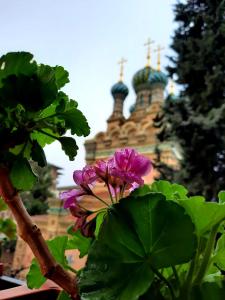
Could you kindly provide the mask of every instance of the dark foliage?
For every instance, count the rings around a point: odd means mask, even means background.
[[[181,148],[182,160],[180,164],[180,170],[177,172],[172,171],[171,175],[174,180],[187,186],[192,194],[203,194],[209,200],[215,199],[218,191],[225,188],[225,140],[224,136],[225,130],[225,1],[217,0],[191,0],[183,3],[179,2],[175,7],[175,20],[178,25],[173,38],[173,42],[171,46],[175,53],[170,59],[173,65],[167,69],[171,76],[176,75],[178,84],[182,85],[182,89],[179,100],[170,96],[166,103],[164,110],[164,116],[161,122],[161,131],[158,138],[162,141],[170,139],[178,143]]]

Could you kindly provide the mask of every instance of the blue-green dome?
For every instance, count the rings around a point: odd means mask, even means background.
[[[163,72],[159,71],[154,71],[150,73],[148,80],[149,80],[151,84],[158,84],[158,83],[163,85],[165,87],[168,83],[168,79],[167,77]]]
[[[120,81],[120,82],[117,83],[112,86],[111,91],[112,94],[115,99],[116,95],[118,95],[122,96],[123,99],[125,99],[129,92],[128,88],[124,83]]]
[[[157,71],[152,68],[148,66],[146,66],[146,67],[142,69],[135,73],[132,83],[135,91],[138,92],[139,90],[146,89],[151,89],[153,84],[154,84],[158,83],[164,85],[162,86],[166,86],[168,82],[167,76],[162,72],[161,71]]]

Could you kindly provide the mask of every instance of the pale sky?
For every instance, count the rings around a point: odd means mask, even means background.
[[[91,135],[87,138],[92,138],[96,133],[106,129],[106,121],[112,111],[113,100],[110,93],[111,86],[119,80],[119,66],[117,62],[124,56],[128,61],[125,67],[124,81],[129,89],[129,94],[125,102],[125,113],[127,117],[130,105],[135,102],[135,95],[131,85],[132,78],[135,72],[146,65],[146,50],[143,45],[149,37],[156,42],[154,49],[158,43],[165,47],[162,61],[163,67],[169,63],[166,57],[170,52],[169,47],[175,26],[173,22],[173,4],[177,1],[171,0],[81,0],[0,0],[0,55],[10,51],[28,51],[34,54],[34,58],[40,63],[45,63],[51,65],[61,65],[70,72],[70,81],[64,90],[73,99],[79,102],[79,107],[85,115],[91,128]],[[64,154],[57,142],[44,148],[48,161],[63,168],[63,174],[59,179],[59,186],[73,185],[72,174],[75,169],[81,169],[85,164],[84,158],[85,154],[83,145],[84,139],[78,138],[79,151],[75,161],[71,162]],[[152,57],[153,67],[156,63],[155,52]]]

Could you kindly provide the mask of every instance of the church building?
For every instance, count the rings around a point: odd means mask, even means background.
[[[124,103],[129,92],[128,88],[123,81],[123,71],[126,60],[122,59],[119,63],[121,64],[120,77],[119,81],[112,86],[111,91],[113,99],[113,111],[107,121],[107,130],[104,132],[99,132],[93,139],[85,141],[86,155],[86,163],[91,164],[98,160],[107,158],[113,154],[117,148],[131,147],[135,149],[152,160],[153,162],[156,157],[155,151],[157,146],[160,151],[162,161],[167,164],[175,167],[177,164],[177,159],[175,155],[173,145],[167,142],[161,143],[157,140],[157,135],[158,129],[154,127],[154,118],[161,112],[163,104],[165,100],[165,89],[168,83],[168,79],[165,73],[161,71],[160,60],[160,53],[162,49],[159,45],[157,49],[157,68],[151,67],[151,51],[150,46],[152,42],[149,40],[146,44],[148,47],[147,58],[147,62],[146,66],[135,73],[132,80],[132,85],[136,95],[134,103],[130,108],[130,116],[126,119],[123,112]],[[151,183],[156,174],[156,169],[145,179],[145,183]]]

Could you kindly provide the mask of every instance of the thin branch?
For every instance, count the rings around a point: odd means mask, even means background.
[[[0,167],[0,194],[10,209],[17,223],[18,227],[18,232],[21,238],[28,244],[39,263],[42,274],[47,278],[53,281],[66,291],[69,295],[70,293],[72,299],[78,299],[78,289],[76,280],[76,276],[68,271],[63,269],[55,260],[51,254],[43,237],[39,228],[32,222],[31,218],[27,212],[19,195],[15,188],[13,187],[11,182],[9,178],[9,174],[7,169],[3,167]]]

